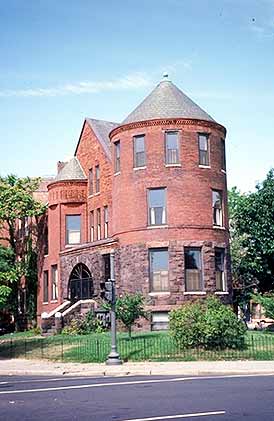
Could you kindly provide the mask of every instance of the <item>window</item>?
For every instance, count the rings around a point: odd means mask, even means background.
[[[139,136],[134,136],[133,140],[134,144],[134,168],[143,167],[146,165],[145,148],[145,136],[143,135],[137,135]]]
[[[97,240],[100,240],[101,238],[101,209],[97,209]]]
[[[150,290],[153,292],[158,292],[169,291],[168,270],[168,249],[150,249],[149,252],[149,257],[150,279]]]
[[[51,299],[53,300],[57,300],[58,298],[58,272],[57,265],[53,265],[51,268],[51,287],[52,285],[51,292]]]
[[[48,285],[49,287],[48,271],[44,271],[43,274],[43,302],[46,303],[48,302]]]
[[[105,206],[104,209],[104,238],[108,238],[108,221],[109,223],[108,214],[108,206]]]
[[[92,243],[95,239],[95,237],[94,233],[95,235],[94,222],[94,211],[91,211],[90,214],[90,240]]]
[[[81,241],[81,215],[66,215],[66,244],[79,244]]]
[[[226,169],[226,161],[225,144],[225,140],[223,139],[221,139],[221,169],[225,171]]]
[[[114,143],[115,151],[115,173],[121,172],[120,171],[120,141],[118,141]]]
[[[98,164],[95,168],[95,174],[96,178],[95,183],[95,189],[96,193],[100,192],[100,169]]]
[[[222,292],[226,291],[225,281],[224,262],[225,253],[224,249],[219,248],[215,248],[215,264],[216,284],[216,291],[222,291]]]
[[[49,251],[49,247],[48,234],[48,228],[46,225],[44,232],[44,255],[48,255]]]
[[[166,158],[165,160],[166,164],[178,164],[179,162],[179,151],[178,132],[174,131],[169,131],[165,133],[165,150]]]
[[[206,134],[198,134],[199,152],[199,165],[208,166],[209,166],[209,154],[208,135]]]
[[[213,217],[213,225],[217,226],[221,226],[223,225],[222,216],[222,193],[221,191],[213,190],[212,193],[212,197]]]
[[[93,169],[89,169],[89,195],[93,195]]]
[[[149,214],[148,219],[149,225],[159,225],[166,224],[166,188],[161,188],[157,189],[149,189],[148,192],[148,196]]]
[[[151,324],[151,329],[152,331],[161,330],[168,330],[169,318],[168,312],[154,312],[152,313]]]
[[[187,292],[196,291],[202,291],[202,275],[201,254],[201,250],[197,248],[186,248],[184,253],[185,257],[185,288]]]

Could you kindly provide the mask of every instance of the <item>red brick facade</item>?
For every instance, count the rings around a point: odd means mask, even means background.
[[[111,251],[115,251],[115,269],[118,294],[140,291],[146,296],[147,307],[153,312],[167,312],[187,300],[213,293],[220,295],[226,303],[230,303],[232,290],[230,271],[226,176],[222,163],[222,150],[226,132],[225,128],[213,121],[190,118],[160,118],[118,125],[110,132],[107,146],[102,142],[89,120],[85,121],[76,150],[75,155],[85,175],[83,179],[57,180],[49,185],[48,229],[49,250],[40,269],[38,305],[38,320],[43,312],[49,313],[69,296],[69,278],[74,267],[81,262],[90,272],[93,284],[95,301],[100,291],[100,284],[107,278],[105,258]],[[151,286],[151,270],[149,260],[149,250],[164,250],[168,251],[168,290],[154,292]],[[166,188],[166,222],[161,226],[149,225],[148,216],[148,189]],[[186,291],[186,271],[184,251],[188,248],[194,248],[200,251],[202,286],[199,291]],[[66,215],[81,215],[81,239],[78,245],[66,245]],[[174,130],[178,135],[178,150],[179,158],[177,164],[166,164],[165,133]],[[134,168],[133,155],[133,138],[137,135],[145,135],[145,165],[140,168]],[[225,285],[221,291],[216,292],[216,260],[215,251],[220,249],[224,251],[224,271]],[[222,222],[219,227],[213,225],[212,190],[222,193]],[[199,165],[198,133],[208,134],[208,151],[209,163],[205,166]],[[58,299],[51,300],[51,268],[54,264],[58,267]],[[47,303],[43,303],[44,290],[43,281],[45,271],[48,271],[49,296]],[[115,144],[120,141],[120,171],[115,173]],[[95,178],[96,166],[100,168],[100,192],[95,191]],[[101,210],[101,236],[97,238],[97,209]],[[108,207],[108,234],[105,233],[104,219],[105,207]],[[89,175],[91,168],[93,176],[93,192],[91,192]],[[92,234],[92,212],[94,231]]]

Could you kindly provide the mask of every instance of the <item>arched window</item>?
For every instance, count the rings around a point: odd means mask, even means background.
[[[68,296],[71,301],[76,301],[82,299],[87,299],[92,298],[94,292],[92,279],[91,274],[88,268],[84,264],[80,263],[74,267],[72,271],[69,279],[68,292]]]

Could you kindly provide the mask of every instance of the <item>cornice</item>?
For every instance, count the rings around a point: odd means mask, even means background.
[[[82,184],[87,184],[87,179],[72,179],[70,180],[56,180],[48,184],[47,189],[48,187],[48,191],[49,190],[53,187],[57,185],[61,186],[63,185],[67,185],[68,183],[75,184],[73,183],[79,184],[84,183]]]
[[[154,126],[163,126],[172,125],[189,126],[194,125],[201,126],[209,128],[216,128],[222,132],[225,137],[226,135],[226,128],[220,124],[216,122],[197,119],[175,118],[168,119],[160,119],[148,120],[130,123],[120,126],[112,130],[109,135],[110,139],[115,136],[122,132],[127,131],[133,129]]]

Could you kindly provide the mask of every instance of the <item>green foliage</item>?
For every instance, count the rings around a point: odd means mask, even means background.
[[[19,304],[18,299],[20,288],[20,280],[23,275],[26,279],[27,291],[27,314],[30,319],[34,318],[36,314],[37,271],[36,253],[33,246],[32,237],[33,232],[29,229],[24,238],[18,242],[18,220],[28,217],[37,218],[45,212],[45,205],[35,200],[33,194],[41,181],[37,178],[19,178],[13,175],[9,175],[6,177],[0,177],[0,230],[3,236],[1,239],[7,241],[9,245],[6,254],[0,253],[0,308],[3,306],[7,307],[13,311],[16,320],[17,320]]]
[[[39,182],[39,178],[18,178],[14,175],[9,175],[6,177],[0,177],[0,221],[6,221],[10,222],[20,218],[29,216],[30,217],[42,215],[45,210],[45,206],[41,203],[36,201],[33,197],[33,192],[38,188]]]
[[[259,304],[264,308],[265,316],[268,318],[274,319],[274,293],[267,293],[263,295],[261,294],[253,294],[252,297],[253,301]]]
[[[183,348],[192,348],[198,346],[203,345],[203,337],[200,332],[203,332],[204,324],[204,310],[200,302],[194,303],[187,303],[178,309],[172,310],[169,314],[169,327],[171,334],[179,345]]]
[[[148,316],[147,312],[145,312],[144,307],[144,297],[139,293],[134,294],[127,294],[117,299],[116,304],[116,315],[117,319],[123,323],[127,329],[130,337],[131,337],[131,333],[132,327],[136,320],[142,317],[147,318]]]
[[[92,333],[101,333],[105,331],[106,330],[104,326],[102,321],[97,318],[96,317],[93,312],[94,311],[89,311],[84,318],[81,314],[73,319],[67,327],[66,325],[62,331],[62,334],[67,335],[84,335]]]
[[[18,264],[14,264],[14,253],[11,248],[5,247],[0,245],[0,309],[7,308],[8,300],[12,292],[12,283],[15,283],[17,281],[19,274],[19,269]]]
[[[256,191],[252,193],[242,194],[234,187],[229,193],[229,202],[231,245],[232,271],[234,287],[237,291],[236,300],[239,304],[249,301],[252,293],[255,289],[261,292],[266,292],[274,289],[274,170],[272,169],[267,175],[266,179],[261,183],[256,186]]]
[[[223,304],[215,297],[210,297],[205,300],[192,303],[187,303],[180,308],[170,312],[169,324],[170,332],[180,347],[185,348],[203,347],[206,349],[227,349],[225,348],[242,349],[244,346],[244,337],[246,329],[244,324],[238,319],[229,306]]]

